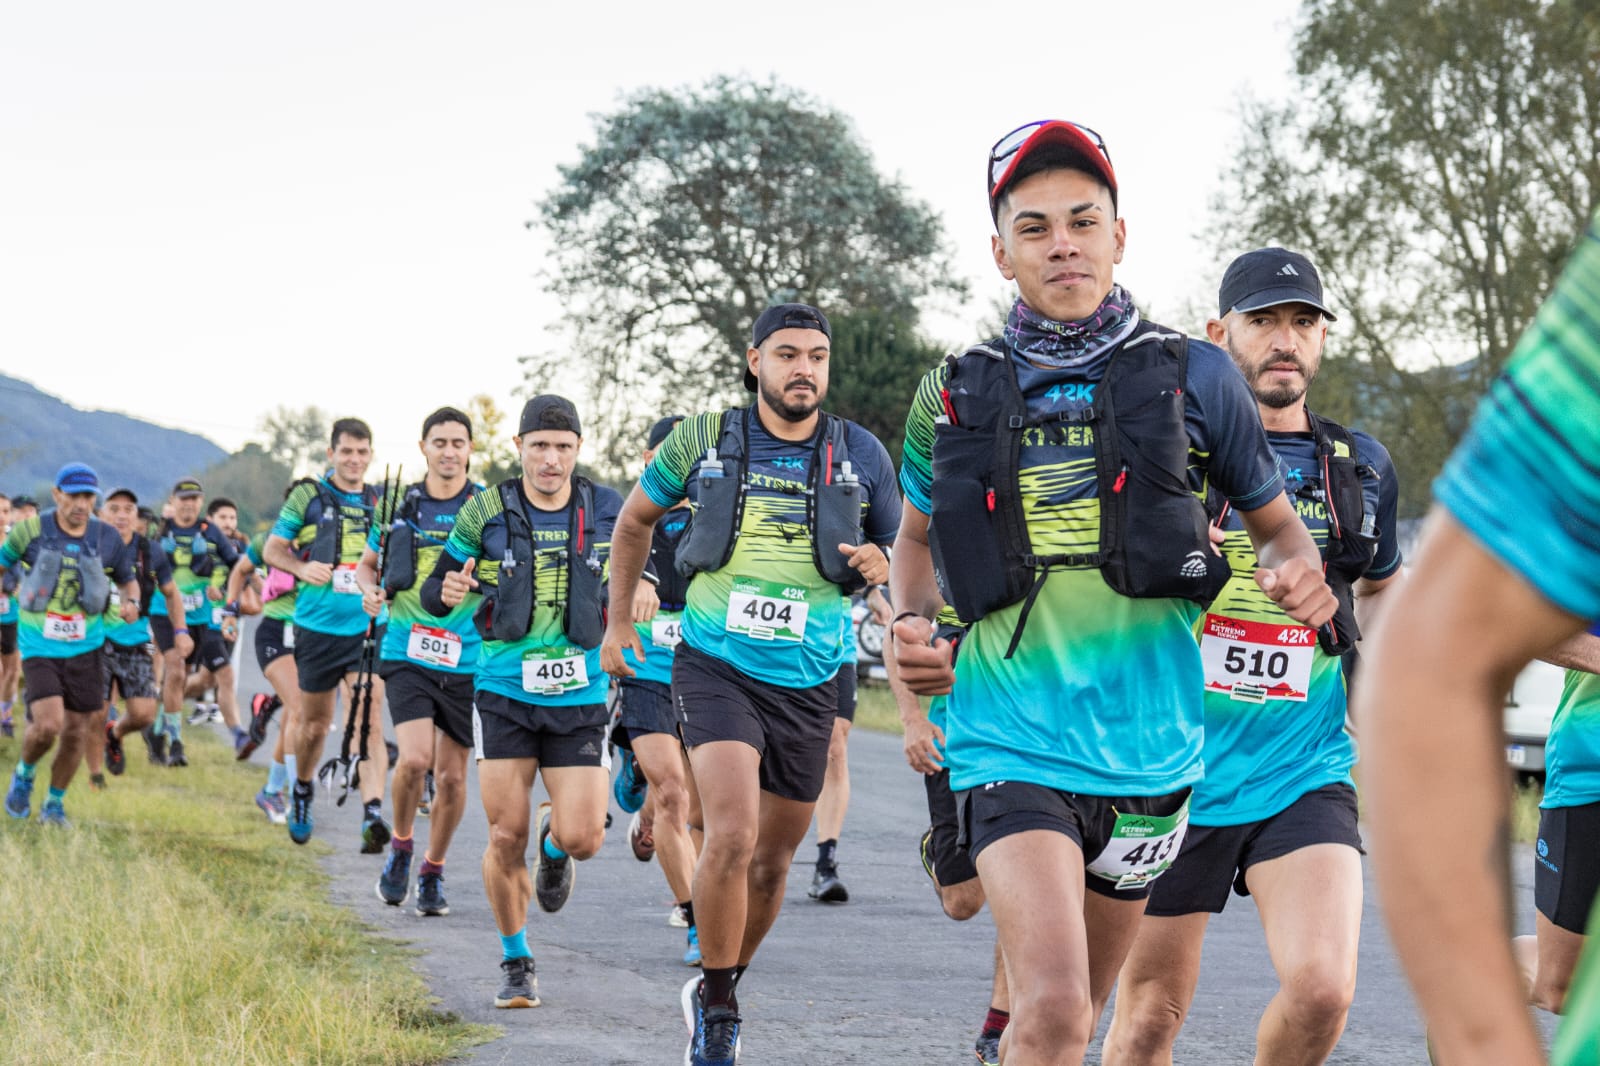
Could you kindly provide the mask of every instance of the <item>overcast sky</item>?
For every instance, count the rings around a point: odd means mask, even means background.
[[[1288,2],[971,5],[852,3],[555,4],[328,0],[263,4],[98,1],[4,5],[0,25],[0,368],[84,408],[110,408],[205,434],[231,450],[253,436],[262,415],[280,404],[362,415],[375,426],[379,460],[410,457],[426,411],[486,390],[513,412],[523,401],[518,355],[553,349],[559,307],[542,292],[543,238],[523,225],[592,132],[590,117],[639,87],[698,85],[719,72],[780,79],[851,115],[880,167],[942,213],[958,266],[975,284],[972,307],[927,323],[938,341],[964,342],[1003,290],[987,253],[990,228],[980,176],[988,146],[1004,131],[1039,117],[1073,118],[1102,132],[1117,168],[1130,243],[1119,277],[1144,304],[1171,318],[1213,293],[1223,265],[1194,239],[1237,133],[1240,98],[1282,93],[1296,6]]]

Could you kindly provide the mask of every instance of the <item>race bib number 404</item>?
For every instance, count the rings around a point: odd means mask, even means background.
[[[1087,872],[1112,882],[1117,889],[1137,888],[1153,880],[1170,867],[1182,843],[1188,824],[1189,804],[1186,798],[1183,806],[1174,814],[1167,816],[1117,813],[1108,844],[1087,866]]]
[[[1297,625],[1246,621],[1215,614],[1206,614],[1200,646],[1206,691],[1228,695],[1233,700],[1261,703],[1269,699],[1305,702],[1317,644],[1315,630]]]
[[[760,640],[799,643],[803,641],[809,609],[803,588],[735,576],[730,592],[725,627],[727,631]]]
[[[589,684],[586,654],[580,649],[570,648],[540,649],[526,653],[522,662],[522,684],[525,691],[538,695],[555,695],[584,688]]]

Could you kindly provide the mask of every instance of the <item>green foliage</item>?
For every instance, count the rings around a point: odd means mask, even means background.
[[[648,424],[664,409],[694,410],[737,399],[751,323],[763,307],[786,299],[813,303],[832,316],[872,309],[914,323],[917,301],[933,291],[956,292],[938,217],[898,182],[881,177],[848,117],[787,87],[723,77],[698,88],[644,90],[627,98],[615,112],[595,117],[595,136],[574,164],[561,168],[561,184],[540,204],[540,218],[552,247],[551,290],[566,304],[569,344],[556,355],[530,361],[528,378],[535,389],[569,381],[574,360],[582,365],[594,410],[584,412],[587,436],[606,443],[604,458],[617,465],[634,454]]]
[[[1295,44],[1297,88],[1288,100],[1246,110],[1243,141],[1207,235],[1225,255],[1271,243],[1304,251],[1317,262],[1336,314],[1322,376],[1311,394],[1315,408],[1371,431],[1389,446],[1402,480],[1402,512],[1414,516],[1426,506],[1429,484],[1556,277],[1600,195],[1600,14],[1593,5],[1563,0],[1307,0]]]
[[[329,436],[334,417],[314,405],[299,409],[292,409],[280,406],[262,418],[258,428],[264,439],[263,449],[274,458],[289,467],[296,477],[319,473],[325,468]]]
[[[912,326],[878,310],[839,315],[830,319],[833,332],[829,390],[824,407],[831,412],[862,424],[884,443],[898,468],[907,410],[919,379],[942,359],[945,349],[920,339]]]
[[[239,529],[247,533],[267,528],[275,518],[283,501],[285,491],[293,479],[291,468],[256,442],[249,442],[239,451],[206,469],[200,476],[210,496],[222,495],[233,499],[239,507]]]
[[[474,452],[470,474],[472,479],[487,486],[492,486],[508,478],[521,475],[520,462],[513,442],[514,426],[509,424],[506,414],[488,394],[477,394],[470,399],[464,410],[473,421]]]

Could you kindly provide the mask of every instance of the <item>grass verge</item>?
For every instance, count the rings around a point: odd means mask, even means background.
[[[5,1061],[29,1064],[94,1062],[418,1064],[440,1062],[496,1035],[439,1011],[402,945],[373,935],[354,914],[330,903],[313,847],[295,848],[247,802],[260,783],[260,768],[245,768],[205,729],[191,729],[184,735],[193,763],[182,771],[149,766],[138,741],[129,743],[129,770],[101,794],[90,793],[82,771],[66,799],[72,830],[46,830],[37,823],[49,758],[34,795],[35,818],[26,823],[0,817],[0,974],[6,975],[0,1011]],[[20,741],[12,740],[0,752],[7,778]]]
[[[900,736],[903,731],[895,701],[886,683],[874,682],[861,684],[858,689],[854,726]]]

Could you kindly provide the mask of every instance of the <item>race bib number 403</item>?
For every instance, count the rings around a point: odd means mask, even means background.
[[[538,695],[555,695],[584,688],[589,684],[586,655],[581,649],[571,648],[537,649],[526,653],[522,662],[522,686],[525,691]]]
[[[766,641],[802,642],[809,609],[803,588],[735,576],[730,593],[725,627],[727,631]]]
[[[1233,700],[1261,703],[1268,699],[1305,702],[1317,643],[1314,629],[1297,625],[1246,621],[1215,614],[1206,614],[1200,645],[1206,690],[1228,695]]]

